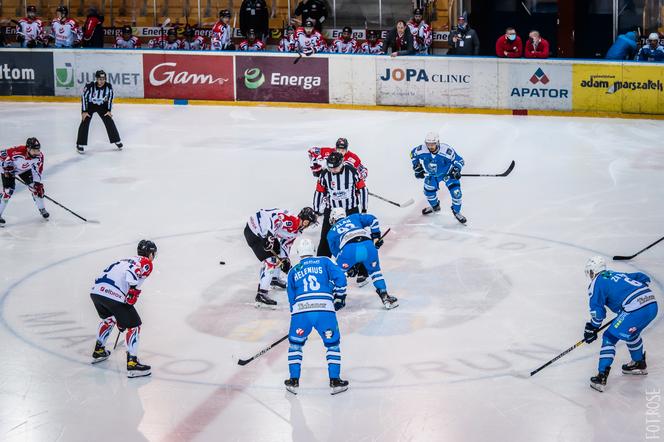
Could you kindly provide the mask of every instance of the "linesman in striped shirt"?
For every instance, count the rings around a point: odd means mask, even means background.
[[[123,146],[118,131],[113,119],[112,110],[112,106],[114,94],[112,85],[106,81],[106,73],[102,70],[98,70],[95,74],[96,81],[88,83],[85,87],[82,96],[82,116],[78,131],[77,142],[76,148],[78,153],[83,154],[88,141],[89,128],[92,117],[95,113],[99,115],[105,126],[110,143],[114,143],[121,150]]]
[[[317,183],[313,204],[313,210],[325,217],[321,229],[321,237],[318,249],[318,255],[330,257],[331,253],[327,240],[327,235],[331,227],[330,220],[331,209],[339,207],[346,209],[347,216],[359,212],[366,213],[368,201],[368,192],[364,182],[354,167],[344,162],[344,156],[338,152],[332,152],[327,159],[327,170],[322,172]]]

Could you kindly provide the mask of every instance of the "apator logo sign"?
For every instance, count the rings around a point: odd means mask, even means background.
[[[247,89],[257,89],[264,84],[265,80],[265,76],[259,68],[251,68],[244,71],[244,83]]]
[[[545,85],[549,83],[550,81],[546,74],[544,72],[541,68],[538,68],[537,70],[530,79],[531,84],[536,84],[540,82]]]
[[[75,83],[74,76],[74,69],[71,63],[65,63],[65,68],[56,68],[56,87],[62,87],[69,88],[74,87]]]

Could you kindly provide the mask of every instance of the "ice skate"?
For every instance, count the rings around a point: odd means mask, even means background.
[[[275,309],[278,302],[274,300],[267,297],[267,290],[259,290],[255,298],[255,304],[257,308],[264,307]]]
[[[139,362],[136,356],[130,356],[127,352],[127,374],[129,378],[142,377],[151,375],[151,366],[142,364]]]
[[[39,211],[41,215],[44,219],[48,219],[50,216],[50,215],[45,208],[40,208]]]
[[[441,209],[440,210],[440,205],[439,203],[434,206],[430,206],[423,209],[422,208],[422,213],[423,215],[427,215],[431,214],[435,212],[439,212]]]
[[[590,378],[590,387],[600,392],[603,392],[606,385],[607,379],[610,371],[610,367],[603,372],[598,372],[597,375]]]
[[[96,342],[95,348],[92,354],[93,359],[91,363],[94,364],[104,361],[108,359],[111,353],[110,351],[106,350],[104,346],[103,346],[98,342]]]
[[[398,299],[388,294],[387,291],[382,291],[377,289],[376,291],[380,298],[383,303],[384,307],[389,310],[398,307]]]
[[[300,379],[296,378],[285,379],[284,383],[286,387],[287,391],[295,395],[297,395],[299,386],[299,380]]]
[[[628,363],[622,365],[622,371],[624,374],[635,375],[648,375],[647,369],[646,358],[645,352],[643,355],[643,359],[639,361],[631,361]]]
[[[122,150],[123,147],[123,143],[121,142],[117,142],[119,143],[115,143],[118,150]]]
[[[343,392],[349,389],[349,382],[345,380],[343,380],[339,378],[332,378],[331,380],[330,378],[331,395],[335,395]]]
[[[0,216],[0,227],[4,227],[4,225],[6,222],[2,216]]]
[[[356,281],[359,287],[363,287],[369,283],[370,281],[368,276],[366,275],[358,275]]]
[[[80,145],[76,145],[76,151],[80,154],[84,154],[85,152],[85,146]]]
[[[464,216],[459,212],[454,211],[454,209],[452,209],[452,212],[454,216],[461,224],[465,224],[467,221],[466,217]]]
[[[285,281],[283,281],[277,277],[273,277],[271,281],[270,286],[275,288],[286,289],[287,287],[287,285]]]

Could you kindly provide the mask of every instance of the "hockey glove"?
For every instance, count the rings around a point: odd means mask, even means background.
[[[353,278],[357,276],[358,274],[358,272],[357,265],[356,265],[352,267],[346,272],[346,276],[349,278]]]
[[[5,163],[3,166],[4,171],[6,176],[8,176],[12,174],[15,170],[15,168],[14,164],[10,163]]]
[[[415,169],[414,170],[414,174],[417,179],[424,179],[425,175],[425,171],[424,170],[421,166]]]
[[[380,232],[372,232],[371,237],[373,241],[374,239],[374,244],[377,250],[378,249],[384,244],[384,240],[380,238],[382,237],[381,236]]]
[[[288,257],[284,258],[282,258],[282,261],[280,267],[282,272],[288,274],[289,270],[291,269],[291,265],[290,261]]]
[[[335,295],[334,300],[334,307],[335,311],[337,311],[345,307],[345,303],[346,295],[340,295],[342,296]]]
[[[458,181],[461,177],[461,173],[460,169],[456,167],[452,167],[449,173],[449,176],[454,179]]]
[[[589,344],[590,343],[597,339],[597,333],[599,329],[599,327],[594,325],[592,322],[587,322],[585,326],[584,335],[584,341]]]
[[[141,292],[141,290],[137,289],[137,288],[133,286],[129,288],[126,298],[126,303],[130,305],[134,305],[136,303]]]
[[[38,182],[37,182],[33,184],[34,192],[35,195],[39,198],[43,198],[44,196],[44,187],[42,183]]]

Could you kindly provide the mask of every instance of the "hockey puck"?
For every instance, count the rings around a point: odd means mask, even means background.
[[[219,264],[221,265],[225,265],[226,264],[225,261],[220,261]]]

